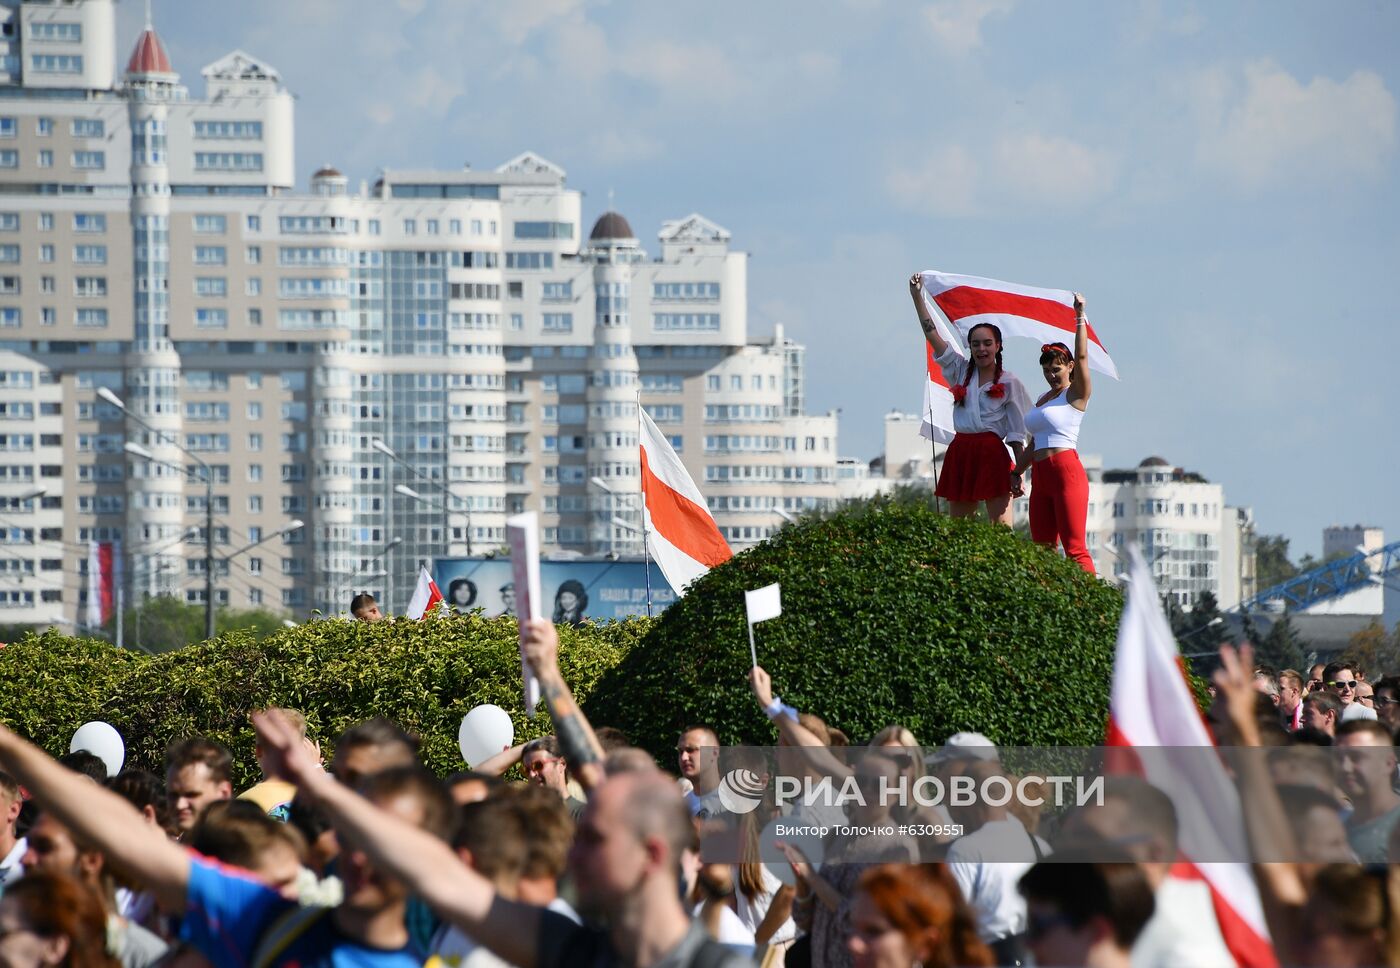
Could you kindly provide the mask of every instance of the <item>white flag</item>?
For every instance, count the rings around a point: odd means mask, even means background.
[[[780,588],[778,582],[758,589],[745,592],[745,600],[748,622],[751,624],[779,617],[782,611],[781,605]]]
[[[532,717],[540,697],[539,684],[525,656],[524,645],[525,632],[524,627],[526,621],[543,617],[541,610],[539,533],[537,513],[530,511],[507,518],[505,523],[511,554],[512,573],[516,596],[516,613],[520,627],[520,644],[526,716]]]

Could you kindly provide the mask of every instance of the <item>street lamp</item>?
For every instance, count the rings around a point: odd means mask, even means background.
[[[778,507],[773,508],[774,513],[786,522],[790,524],[797,524],[797,518],[790,513],[783,509]]]
[[[406,469],[417,479],[432,486],[457,502],[465,516],[465,543],[467,557],[472,556],[472,540],[471,501],[456,494],[445,484],[430,477],[396,453],[385,441],[375,437],[371,442],[371,447]],[[400,490],[405,485],[399,485],[394,489],[399,493],[417,500],[422,500],[412,489]],[[443,514],[450,513],[444,507]]]
[[[394,548],[401,544],[403,540],[401,536],[395,536],[389,540],[379,552],[365,562],[360,568],[347,572],[341,572],[335,573],[345,577],[346,581],[337,584],[337,598],[339,599],[348,586],[352,586],[356,578],[375,578],[388,577],[389,573],[385,568],[371,572],[366,570],[386,555]]]
[[[40,485],[23,492],[13,499],[17,501],[23,502],[39,498],[47,494],[48,488],[44,485]]]
[[[170,444],[195,462],[202,469],[206,495],[205,526],[205,623],[207,640],[215,636],[213,572],[214,553],[213,502],[213,477],[211,468],[204,460],[168,433],[157,428],[128,409],[122,400],[107,387],[98,387],[97,396],[118,409],[125,415],[166,443]],[[199,479],[189,473],[187,468],[157,460],[149,450],[129,440],[124,446],[126,452],[141,459],[175,467],[184,473],[187,478]]]

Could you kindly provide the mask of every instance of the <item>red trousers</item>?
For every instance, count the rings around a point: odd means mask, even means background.
[[[1032,487],[1029,503],[1031,537],[1034,541],[1052,546],[1063,545],[1066,556],[1075,561],[1089,574],[1097,574],[1085,541],[1088,494],[1088,481],[1076,450],[1066,450],[1034,463],[1032,470]]]

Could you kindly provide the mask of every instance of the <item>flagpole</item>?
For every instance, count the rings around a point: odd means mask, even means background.
[[[646,498],[646,476],[642,468],[641,463],[643,429],[642,416],[641,390],[639,385],[637,394],[638,422],[638,442],[639,471],[642,506],[640,510],[640,520],[643,537],[645,580],[645,589],[647,617],[651,618],[653,613],[650,574],[649,535],[647,527]]]
[[[751,651],[752,667],[757,667],[758,665],[756,654],[756,650],[754,634],[754,625],[750,621],[747,625],[750,647]]]

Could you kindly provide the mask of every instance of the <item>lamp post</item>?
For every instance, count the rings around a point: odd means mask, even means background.
[[[359,568],[347,573],[340,573],[346,576],[346,581],[338,586],[338,597],[342,597],[348,586],[352,587],[356,578],[372,578],[387,577],[389,572],[383,569],[372,572],[365,571],[377,562],[403,541],[402,536],[395,536],[389,540],[379,552],[369,559]]]
[[[465,542],[467,557],[472,556],[471,502],[454,493],[447,485],[430,477],[396,453],[384,440],[376,438],[371,441],[371,447],[406,469],[417,479],[435,488],[458,503],[465,516]],[[405,494],[401,486],[394,488],[398,493]],[[415,500],[425,500],[416,496]],[[444,508],[444,514],[448,513]]]
[[[215,622],[213,578],[214,544],[213,511],[213,481],[212,470],[204,460],[166,432],[156,428],[139,416],[128,410],[122,400],[106,387],[98,388],[98,396],[118,409],[162,440],[170,444],[194,461],[202,469],[205,488],[206,507],[205,512],[205,613],[206,639],[212,639],[215,634]],[[128,441],[124,447],[127,453],[145,460],[176,467],[188,477],[193,477],[186,468],[156,459],[150,451],[138,444]]]

